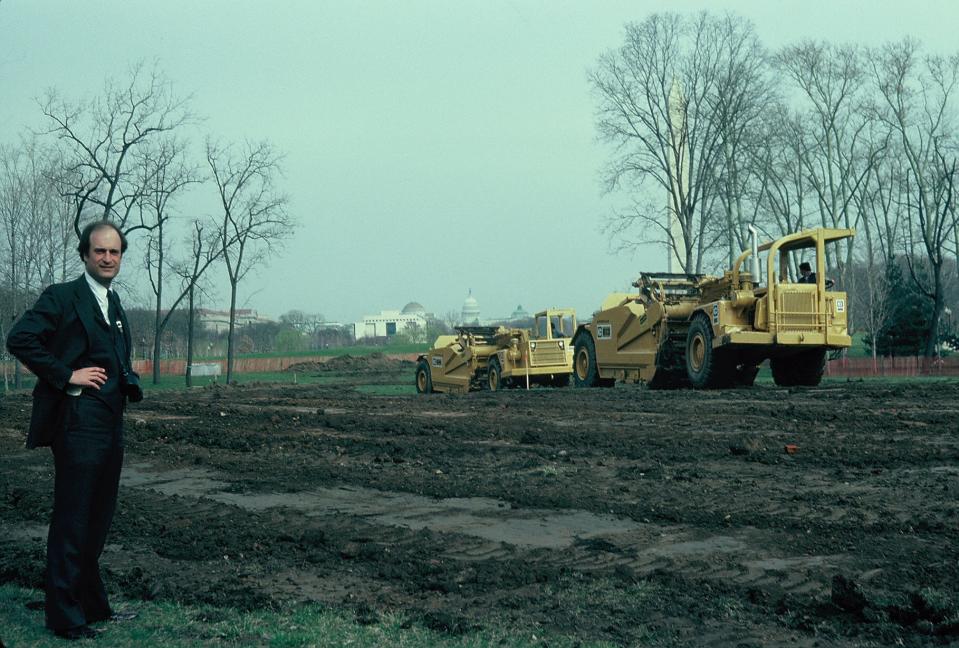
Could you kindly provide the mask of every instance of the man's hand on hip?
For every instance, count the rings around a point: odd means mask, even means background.
[[[90,387],[98,389],[107,381],[107,374],[105,369],[98,367],[88,367],[79,369],[73,371],[68,384],[81,387]]]

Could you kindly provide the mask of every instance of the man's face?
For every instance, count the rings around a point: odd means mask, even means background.
[[[108,287],[119,272],[122,256],[120,235],[111,227],[103,227],[93,231],[90,236],[90,245],[89,250],[84,260],[86,271],[99,283]]]

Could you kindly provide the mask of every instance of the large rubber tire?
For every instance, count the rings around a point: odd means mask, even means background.
[[[792,358],[788,357],[774,357],[770,359],[770,368],[775,384],[782,387],[787,387],[795,385],[795,377],[792,362]]]
[[[417,365],[416,374],[416,387],[417,393],[424,394],[428,394],[433,392],[433,389],[431,377],[431,370],[429,365],[425,360],[421,360]]]
[[[770,365],[775,383],[780,386],[816,386],[820,384],[825,369],[826,355],[826,349],[813,349],[782,358],[771,358]]]
[[[687,376],[693,388],[708,389],[726,387],[731,385],[735,367],[731,367],[713,348],[713,333],[711,324],[705,316],[697,315],[691,322],[687,335],[685,359]]]
[[[599,376],[596,360],[594,340],[587,332],[578,336],[574,343],[574,355],[573,378],[575,387],[612,387],[616,381],[610,379],[604,379]]]
[[[490,391],[497,391],[506,387],[503,383],[502,378],[502,370],[498,358],[492,357],[489,363],[487,375],[487,386]]]

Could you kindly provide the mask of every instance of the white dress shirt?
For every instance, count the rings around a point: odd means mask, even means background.
[[[109,323],[109,308],[108,293],[109,289],[98,282],[85,270],[84,275],[96,299],[99,306],[105,322]]]

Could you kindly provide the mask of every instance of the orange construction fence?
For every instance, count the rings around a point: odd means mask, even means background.
[[[827,362],[826,375],[837,377],[875,377],[880,376],[897,377],[920,376],[959,376],[959,356],[954,355],[942,358],[914,356],[892,357],[859,357],[851,358],[845,357]]]

